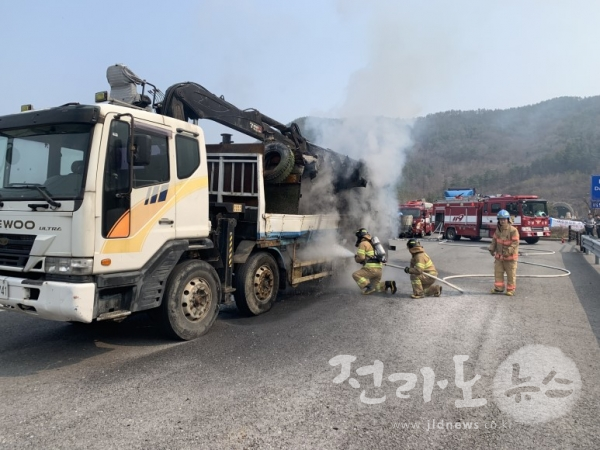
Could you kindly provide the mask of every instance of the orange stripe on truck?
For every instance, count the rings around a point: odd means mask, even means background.
[[[130,210],[127,210],[117,221],[108,234],[107,238],[124,238],[129,236],[130,228]]]

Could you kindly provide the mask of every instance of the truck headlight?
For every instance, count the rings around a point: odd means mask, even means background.
[[[92,273],[93,263],[93,258],[67,258],[47,257],[45,261],[45,272],[48,273],[70,275],[88,275]]]
[[[545,232],[549,232],[550,231],[549,227],[544,227],[543,230]]]
[[[531,232],[531,227],[522,227],[521,230],[525,232]]]

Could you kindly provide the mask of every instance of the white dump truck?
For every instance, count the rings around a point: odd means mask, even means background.
[[[157,319],[166,335],[183,340],[193,339],[207,332],[218,316],[219,304],[233,299],[242,313],[254,316],[270,310],[280,289],[332,274],[333,262],[325,256],[308,257],[307,248],[323,239],[336,239],[339,214],[298,214],[303,180],[318,176],[320,163],[335,167],[333,181],[335,191],[366,185],[363,164],[307,142],[296,125],[284,126],[254,110],[242,111],[194,83],[181,83],[170,87],[165,94],[121,65],[113,65],[106,72],[112,91],[97,94],[95,105],[72,103],[39,111],[26,106],[23,112],[0,117],[0,308],[52,320],[89,323],[95,321],[123,319],[135,312],[148,311]],[[226,133],[222,142],[207,146],[197,119],[209,118],[256,138],[257,143],[233,144]]]

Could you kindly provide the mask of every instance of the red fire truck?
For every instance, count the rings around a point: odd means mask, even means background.
[[[466,237],[477,242],[483,238],[491,238],[496,228],[498,212],[503,209],[509,212],[513,225],[519,230],[520,238],[529,244],[536,244],[541,237],[549,237],[550,233],[547,201],[539,198],[534,195],[499,195],[495,196],[480,196],[449,198],[435,202],[433,206],[435,217],[436,230],[441,229],[445,237],[450,240],[458,240],[462,237]]]
[[[422,237],[426,235],[431,235],[433,228],[432,220],[433,212],[433,204],[420,200],[414,200],[399,205],[399,213],[398,211],[400,225],[399,232],[399,238]]]

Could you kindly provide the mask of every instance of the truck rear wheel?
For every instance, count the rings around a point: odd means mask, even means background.
[[[460,240],[460,235],[457,235],[455,228],[448,228],[446,231],[446,238],[449,240],[457,241]]]
[[[191,260],[179,264],[174,268],[167,281],[163,301],[158,311],[161,331],[169,337],[184,340],[192,340],[208,332],[219,314],[220,285],[217,274],[212,266],[204,261]]]
[[[531,244],[535,244],[539,241],[539,237],[529,237],[524,239],[526,243]]]
[[[235,286],[236,290],[234,294],[237,307],[239,311],[246,315],[258,315],[266,312],[270,310],[277,296],[279,285],[279,271],[275,259],[269,254],[264,252],[260,252],[253,255],[240,267],[235,276]]]

